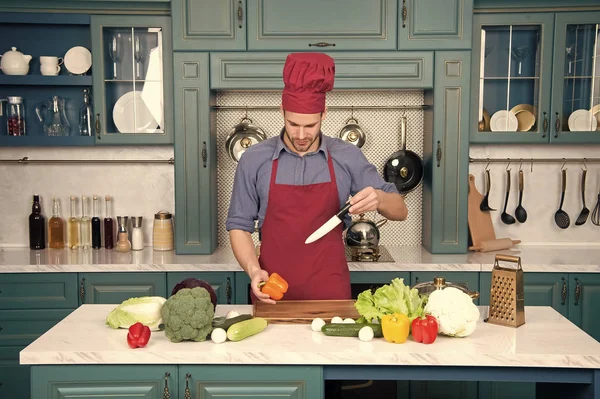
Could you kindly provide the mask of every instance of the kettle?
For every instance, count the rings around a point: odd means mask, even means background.
[[[1,55],[0,68],[4,74],[9,75],[27,75],[29,71],[29,63],[33,57],[30,55],[25,55],[19,51],[18,52],[16,47],[12,47],[10,50]]]
[[[345,238],[346,244],[350,247],[372,248],[378,246],[380,237],[379,227],[383,226],[387,221],[387,219],[383,219],[375,222],[365,218],[364,214],[360,214],[359,219],[353,222],[346,232]]]
[[[433,292],[437,290],[442,290],[446,288],[451,287],[455,288],[465,293],[470,296],[473,300],[478,299],[480,295],[478,291],[471,291],[461,285],[446,281],[444,277],[435,277],[433,281],[418,283],[412,286],[411,289],[417,289],[420,295],[427,296]]]

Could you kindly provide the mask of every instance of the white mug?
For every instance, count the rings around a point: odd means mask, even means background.
[[[40,56],[40,68],[42,75],[57,76],[61,70],[60,66],[63,62],[63,57],[45,56]]]

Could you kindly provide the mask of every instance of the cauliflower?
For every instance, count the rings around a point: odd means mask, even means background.
[[[214,317],[214,309],[209,292],[205,288],[199,287],[194,288],[185,288],[180,290],[174,295],[167,299],[162,308],[162,317],[165,329],[166,337],[172,342],[177,343],[185,340],[198,341],[205,341],[207,336],[212,332],[212,321]]]
[[[442,290],[437,290],[430,294],[424,310],[426,314],[430,314],[438,320],[438,332],[449,336],[464,337],[471,335],[475,330],[480,314],[479,310],[469,295],[458,289],[453,287],[449,287]]]

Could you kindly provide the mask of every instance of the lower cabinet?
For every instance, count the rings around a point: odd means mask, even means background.
[[[462,381],[410,381],[410,399],[478,399],[478,382]]]
[[[128,272],[126,273],[79,273],[79,296],[80,304],[119,304],[132,297],[151,296],[159,296],[166,297],[166,273],[160,273]]]
[[[234,273],[216,272],[198,272],[194,273],[190,272],[174,272],[172,273],[167,273],[167,297],[170,296],[175,285],[187,278],[196,278],[208,282],[212,287],[214,289],[217,296],[217,304],[233,304],[233,293],[235,288]]]
[[[19,352],[25,347],[4,347],[0,346],[0,398],[23,399],[28,399],[31,397],[30,392],[30,367],[19,365]]]

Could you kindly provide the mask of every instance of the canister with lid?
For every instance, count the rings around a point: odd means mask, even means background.
[[[160,251],[168,251],[174,249],[173,234],[173,225],[172,214],[164,210],[162,210],[155,214],[153,228],[153,249]]]

